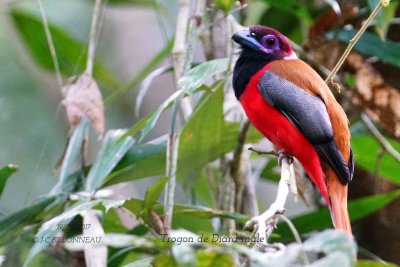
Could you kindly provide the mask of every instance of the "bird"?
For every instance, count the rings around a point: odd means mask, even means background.
[[[335,98],[329,87],[314,69],[299,58],[293,50],[287,37],[275,29],[259,25],[255,25],[248,29],[239,31],[233,34],[232,38],[241,48],[233,72],[232,83],[235,95],[253,126],[278,148],[281,152],[294,157],[300,162],[307,174],[319,190],[329,208],[333,225],[336,229],[352,233],[347,206],[348,184],[352,179],[354,171],[354,157],[351,149],[349,125],[348,119],[344,111]]]

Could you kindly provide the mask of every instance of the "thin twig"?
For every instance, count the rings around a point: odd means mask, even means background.
[[[368,116],[364,113],[361,114],[361,119],[368,129],[381,145],[386,152],[393,156],[396,160],[400,162],[400,153],[395,149],[393,147],[385,138],[379,131],[372,122]]]
[[[379,172],[380,170],[383,157],[385,155],[386,151],[382,146],[381,146],[376,157],[375,166],[374,172],[372,172],[376,175],[379,175]]]
[[[340,91],[340,87],[333,80],[333,78],[337,73],[345,61],[354,46],[360,38],[370,24],[373,20],[382,7],[384,7],[388,5],[390,1],[388,0],[381,0],[379,3],[372,12],[368,18],[354,37],[350,40],[348,45],[346,49],[333,69],[326,79],[325,81],[328,85],[331,84],[335,86],[337,89],[339,93]]]
[[[279,216],[282,220],[286,222],[286,223],[289,227],[296,241],[299,245],[302,245],[302,241],[299,233],[296,228],[292,222],[292,221],[282,214],[283,215],[279,215]],[[302,253],[304,258],[304,262],[307,267],[310,263],[307,256],[306,252],[302,250]]]
[[[167,172],[167,176],[170,178],[166,185],[165,191],[164,216],[164,228],[167,232],[171,229],[174,204],[174,200],[176,184],[176,175],[177,161],[179,140],[177,135],[174,131],[168,140],[167,147],[167,164],[166,168]]]
[[[289,227],[292,232],[293,236],[294,236],[295,240],[298,244],[302,244],[302,239],[301,241],[300,235],[294,225],[291,221],[291,220],[287,218],[287,217],[282,214],[282,215],[279,216],[282,220],[286,222],[286,223]]]
[[[63,86],[62,76],[61,73],[59,65],[55,48],[54,44],[49,27],[44,8],[42,1],[43,0],[38,0],[38,3],[45,32],[46,37],[48,44],[54,67],[55,72],[57,81],[60,91],[62,90]]]
[[[180,95],[174,103],[172,111],[168,142],[167,144],[166,175],[170,180],[166,183],[164,202],[164,228],[167,232],[171,229],[174,200],[176,181],[176,171],[178,147],[178,136],[175,131],[176,118],[182,97]],[[181,0],[180,3],[177,21],[176,32],[172,53],[174,61],[175,82],[177,83],[183,74],[186,56],[185,52],[186,44],[186,34],[189,18],[190,7],[188,0]]]
[[[386,265],[388,263],[381,258],[370,251],[360,246],[358,246],[358,253],[361,255],[363,255],[373,260],[383,264]]]
[[[101,16],[101,0],[96,0],[94,8],[94,10],[92,18],[90,36],[88,47],[88,55],[86,68],[85,72],[92,76],[94,63],[94,60],[96,48],[98,37],[97,38],[98,32],[98,25],[99,19]]]
[[[263,151],[256,149],[252,147],[249,147],[248,150],[252,151],[258,154],[259,155],[272,155],[278,157],[279,157],[280,153],[275,151]]]
[[[231,175],[235,184],[235,212],[241,212],[243,190],[245,183],[245,179],[243,171],[243,161],[242,159],[243,147],[245,144],[247,133],[249,129],[250,125],[250,121],[246,120],[242,125],[238,138],[237,144],[235,149],[233,153],[233,159],[231,163]]]

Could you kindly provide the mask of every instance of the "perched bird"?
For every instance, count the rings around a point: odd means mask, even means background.
[[[350,134],[346,115],[328,87],[322,79],[308,64],[297,58],[287,38],[275,29],[262,26],[254,26],[249,29],[235,33],[232,39],[241,46],[241,52],[234,69],[233,78],[233,85],[235,93],[249,119],[255,127],[281,151],[298,159],[311,179],[317,186],[330,209],[334,227],[352,233],[347,208],[347,185],[352,178],[354,169],[354,159],[350,144]]]

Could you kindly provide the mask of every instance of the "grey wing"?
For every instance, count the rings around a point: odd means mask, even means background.
[[[258,88],[263,97],[269,104],[277,109],[293,123],[296,127],[313,146],[321,159],[328,163],[332,167],[342,183],[346,184],[352,179],[352,173],[349,169],[348,163],[344,159],[337,146],[334,140],[333,129],[325,104],[321,98],[308,93],[294,84],[267,70],[261,78],[258,84]]]

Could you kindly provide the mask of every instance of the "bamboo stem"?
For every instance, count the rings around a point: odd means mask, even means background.
[[[94,8],[94,10],[92,18],[90,36],[88,47],[88,55],[86,68],[85,72],[92,76],[94,63],[95,52],[97,44],[98,34],[98,24],[101,13],[101,0],[96,0]]]

